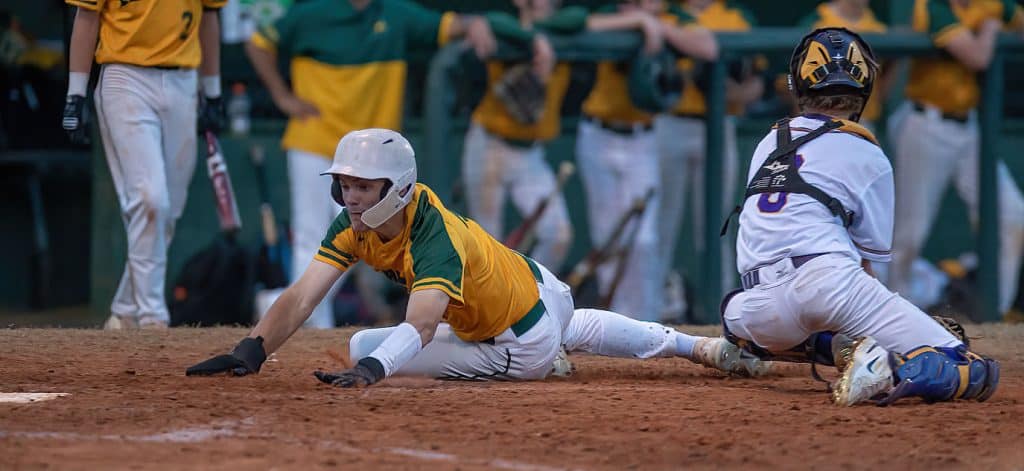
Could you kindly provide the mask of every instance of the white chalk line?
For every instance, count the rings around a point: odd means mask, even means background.
[[[0,431],[0,439],[9,438],[43,439],[73,441],[115,441],[145,443],[197,443],[216,438],[238,436],[241,428],[255,425],[255,418],[250,417],[239,421],[218,421],[205,426],[182,428],[160,433],[141,435],[109,434],[92,434],[72,432],[20,431]],[[365,449],[330,440],[319,440],[315,442],[317,447],[354,454],[386,454],[417,459],[425,461],[435,461],[459,464],[474,464],[517,471],[567,471],[567,468],[552,467],[499,458],[491,459],[464,458],[454,454],[403,447],[381,447]],[[291,438],[283,440],[271,434],[261,434],[257,437],[300,445],[307,443],[299,439]]]
[[[64,396],[69,396],[71,393],[43,393],[39,392],[35,393],[0,393],[0,403],[15,403],[20,404],[40,402],[49,400]]]

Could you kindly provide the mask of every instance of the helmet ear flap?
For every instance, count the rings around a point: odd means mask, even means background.
[[[340,179],[335,176],[332,180],[331,191],[331,195],[335,202],[341,206],[345,208],[345,203],[343,197],[343,195],[340,184]]]

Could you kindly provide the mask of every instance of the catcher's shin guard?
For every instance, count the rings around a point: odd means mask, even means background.
[[[915,349],[899,359],[895,372],[898,383],[878,405],[888,405],[903,397],[920,397],[929,402],[947,401],[957,399],[974,399],[980,402],[988,399],[996,391],[999,380],[999,363],[992,359],[973,353],[962,346],[955,348],[936,348],[924,346]]]

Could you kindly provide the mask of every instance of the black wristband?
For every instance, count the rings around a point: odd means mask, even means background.
[[[361,359],[356,364],[366,368],[373,376],[373,383],[376,383],[382,380],[386,376],[386,372],[384,366],[377,358],[367,356]]]
[[[264,340],[261,335],[255,338],[245,338],[237,344],[231,354],[241,360],[254,372],[259,372],[261,365],[266,361],[266,353],[263,344]]]

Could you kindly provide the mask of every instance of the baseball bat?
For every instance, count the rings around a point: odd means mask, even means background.
[[[263,245],[260,250],[260,258],[257,265],[261,280],[268,289],[282,287],[288,285],[288,270],[285,264],[289,262],[286,252],[286,238],[278,224],[269,196],[269,184],[266,173],[265,164],[265,148],[257,143],[250,148],[250,155],[257,177],[257,186],[261,202],[260,206],[261,224],[263,239]]]
[[[220,225],[222,231],[229,233],[237,232],[241,227],[241,221],[233,188],[227,166],[222,154],[220,145],[215,134],[209,130],[204,132],[207,148],[207,157],[206,161],[208,174],[212,184],[216,203],[216,210]]]
[[[564,161],[559,166],[555,187],[550,194],[540,201],[534,209],[522,222],[518,227],[506,236],[505,245],[509,247],[524,253],[531,244],[536,232],[536,225],[552,201],[560,195],[565,183],[568,179],[575,171],[575,166],[572,162]]]
[[[632,251],[633,245],[639,231],[642,217],[647,208],[647,205],[655,190],[651,189],[641,198],[637,198],[630,210],[636,216],[631,220],[636,220],[636,223],[630,225],[630,229],[628,234],[619,246],[617,253],[617,260],[612,279],[607,291],[602,301],[602,307],[609,307],[624,275],[626,267]]]
[[[612,234],[600,247],[592,248],[590,252],[574,266],[566,280],[574,295],[585,280],[594,274],[598,266],[613,256],[619,247],[619,240],[622,236],[625,229],[633,220],[639,218],[645,209],[647,202],[654,194],[654,188],[648,190],[643,197],[638,197],[627,211],[621,214],[615,225]]]

